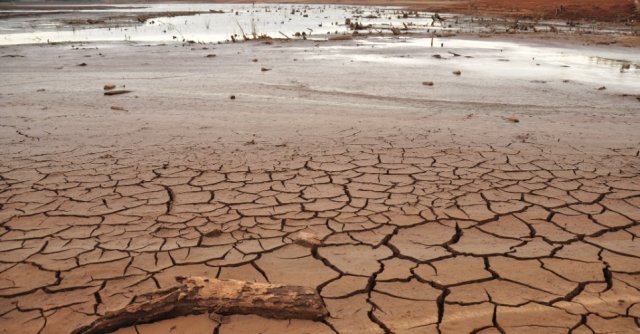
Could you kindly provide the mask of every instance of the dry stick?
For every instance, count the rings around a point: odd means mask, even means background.
[[[244,40],[248,40],[248,38],[245,33],[242,27],[237,19],[236,18],[236,23],[240,30],[242,34]]]
[[[279,33],[287,39],[289,39],[291,38],[282,32],[280,30]]]
[[[109,90],[104,92],[104,95],[108,96],[124,94],[132,92],[129,90]]]
[[[314,289],[308,287],[248,282],[233,280],[222,280],[203,277],[177,277],[179,285],[170,288],[136,296],[131,304],[119,310],[107,313],[89,325],[74,330],[71,334],[100,334],[113,332],[118,329],[141,323],[146,323],[174,317],[208,312],[220,314],[255,314],[267,317],[281,319],[298,319],[319,320],[324,318],[328,313],[320,297]]]

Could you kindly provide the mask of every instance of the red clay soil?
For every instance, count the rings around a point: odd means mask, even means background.
[[[443,2],[440,8],[444,11],[459,12],[478,15],[500,16],[530,18],[546,18],[577,19],[604,21],[623,21],[636,19],[639,17],[640,5],[636,0],[521,0],[517,1],[509,0],[465,0],[467,1]],[[420,9],[435,9],[439,6],[427,3],[411,6]]]

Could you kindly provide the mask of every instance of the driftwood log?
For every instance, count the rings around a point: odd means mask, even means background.
[[[74,330],[72,334],[98,334],[107,333],[132,325],[151,322],[174,317],[209,312],[223,315],[230,314],[254,314],[277,319],[304,319],[315,320],[322,319],[327,315],[327,311],[320,297],[314,289],[308,287],[248,282],[233,280],[222,280],[203,277],[192,277],[186,278],[178,277],[179,286],[136,296],[130,304],[122,309],[107,313],[89,325]]]

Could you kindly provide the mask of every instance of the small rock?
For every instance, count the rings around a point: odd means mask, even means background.
[[[271,71],[271,69],[269,68],[262,67],[261,70],[262,72]]]
[[[252,59],[252,62],[258,62],[258,59]]]
[[[210,54],[206,55],[206,58],[212,58],[216,57],[216,54]]]
[[[235,100],[236,98],[236,96],[235,95],[231,95],[230,98],[231,100]]]
[[[424,81],[422,84],[422,85],[427,86],[433,86],[434,84],[434,82],[430,81]]]
[[[321,245],[321,241],[318,239],[316,235],[310,232],[300,231],[302,232],[298,232],[294,238],[295,243],[306,247],[310,247],[317,246]]]
[[[461,75],[462,72],[459,70],[455,70],[457,71],[453,71],[454,76],[455,75],[459,75],[457,76]]]
[[[438,59],[442,59],[442,56],[438,54],[434,54],[436,55],[432,55],[432,57]]]
[[[77,66],[87,66],[87,64],[83,62],[83,63],[78,64]]]
[[[42,88],[43,89],[38,89],[37,92],[43,92],[46,90]]]
[[[598,88],[599,91],[606,90],[606,87],[605,86],[601,86],[603,87]]]
[[[208,232],[203,235],[206,237],[213,237],[211,238],[217,237],[221,235],[222,235],[222,231],[219,229],[213,229],[213,230]]]
[[[255,139],[253,139],[245,143],[245,145],[255,145],[256,143]]]
[[[520,122],[518,118],[512,116],[510,117],[505,117],[506,120],[512,123],[518,123]]]
[[[117,106],[111,106],[112,111],[113,110],[120,111],[128,111],[125,108]]]
[[[107,91],[115,89],[116,85],[112,84],[105,84],[103,88],[106,92]]]

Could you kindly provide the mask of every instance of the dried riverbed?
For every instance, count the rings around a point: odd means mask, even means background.
[[[507,35],[434,37],[424,34],[387,33],[345,40],[261,40],[238,43],[107,42],[5,45],[0,47],[0,264],[0,333],[68,333],[130,303],[134,296],[173,286],[176,276],[200,276],[304,286],[317,290],[330,315],[320,321],[267,319],[255,315],[203,314],[123,328],[117,333],[200,332],[235,333],[471,333],[574,333],[637,332],[640,300],[640,230],[640,76],[638,47],[568,44],[565,39],[543,40]]]

